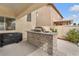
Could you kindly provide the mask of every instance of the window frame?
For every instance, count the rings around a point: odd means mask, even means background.
[[[32,21],[31,16],[32,18],[32,14],[30,13],[28,14],[27,15],[27,22],[31,22]]]
[[[14,29],[8,29],[9,30],[16,30],[16,18],[10,17],[0,16],[1,17],[3,17],[4,22],[3,20],[4,26],[3,24],[4,29],[2,30],[0,30],[1,31],[7,31],[7,29],[5,28],[7,28],[6,25],[6,21],[7,19],[6,18],[14,19],[15,23]]]

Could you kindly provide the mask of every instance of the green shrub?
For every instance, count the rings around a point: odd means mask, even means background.
[[[75,43],[79,42],[79,31],[75,29],[73,29],[69,30],[69,32],[67,34],[66,39],[70,41]]]
[[[57,29],[55,29],[54,32],[57,32]]]
[[[51,28],[49,29],[53,32],[57,32],[57,29],[53,29]]]

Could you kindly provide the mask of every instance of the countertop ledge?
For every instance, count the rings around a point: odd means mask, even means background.
[[[32,31],[28,31],[26,32],[36,33],[41,34],[52,35],[56,35],[58,33],[51,32],[47,33],[49,32],[38,32]]]

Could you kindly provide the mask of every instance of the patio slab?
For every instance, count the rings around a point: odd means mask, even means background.
[[[71,56],[79,56],[79,47],[76,45],[70,42],[58,39],[57,42],[57,49],[60,53],[61,52],[66,55]]]

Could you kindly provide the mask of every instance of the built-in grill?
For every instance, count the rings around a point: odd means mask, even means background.
[[[50,28],[48,29],[47,27],[41,26],[43,27],[36,27],[32,30],[34,31],[39,32],[50,32]]]
[[[32,30],[34,31],[39,32],[44,32],[44,28],[42,27],[36,27]]]

